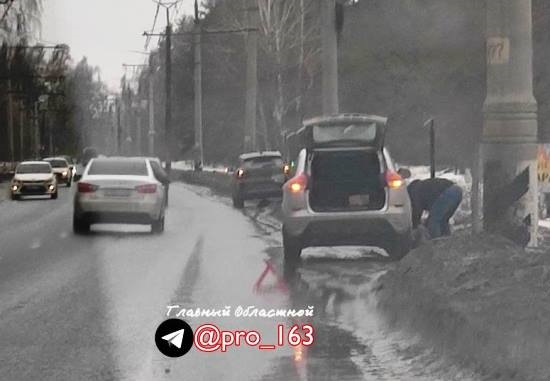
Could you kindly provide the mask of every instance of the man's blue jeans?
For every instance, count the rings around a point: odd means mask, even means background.
[[[431,239],[450,235],[450,230],[449,221],[458,208],[462,200],[462,189],[456,185],[453,185],[445,190],[437,199],[429,211],[429,217],[427,223],[427,227],[430,233]]]

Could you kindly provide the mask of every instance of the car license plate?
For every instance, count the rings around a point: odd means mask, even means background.
[[[108,190],[105,190],[105,195],[109,197],[126,197],[130,196],[130,190],[124,189],[112,189]]]
[[[348,201],[350,206],[364,206],[369,204],[370,198],[368,194],[360,194],[358,195],[351,195],[348,197]]]

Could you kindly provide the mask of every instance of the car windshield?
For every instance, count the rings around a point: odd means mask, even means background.
[[[261,168],[266,167],[281,166],[283,165],[283,161],[281,157],[272,156],[270,157],[259,157],[248,159],[243,162],[243,167],[247,169]]]
[[[98,160],[93,162],[88,172],[88,175],[123,175],[146,176],[148,175],[146,164],[144,160],[142,161],[134,160],[136,161],[126,160]]]
[[[63,159],[53,159],[49,160],[44,160],[46,161],[54,168],[64,168],[68,167],[68,163]]]
[[[18,174],[46,174],[51,173],[51,166],[48,164],[41,164],[38,163],[34,164],[22,164],[17,167],[16,172]]]

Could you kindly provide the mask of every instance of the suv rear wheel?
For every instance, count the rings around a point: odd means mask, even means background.
[[[299,238],[294,238],[289,236],[285,231],[283,226],[283,252],[285,265],[291,264],[295,264],[299,262],[302,250],[302,245]]]

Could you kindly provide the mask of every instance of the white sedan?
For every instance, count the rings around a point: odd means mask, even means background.
[[[21,162],[16,168],[15,173],[10,185],[11,196],[12,200],[18,200],[21,196],[32,195],[44,195],[49,196],[53,199],[57,199],[58,196],[57,183],[55,175],[50,164],[42,161],[27,161],[25,162]]]
[[[165,193],[164,186],[155,177],[149,161],[143,158],[97,158],[91,160],[85,169],[82,177],[78,183],[74,202],[73,229],[76,234],[89,232],[91,224],[100,223],[115,223],[146,224],[151,225],[153,233],[160,233],[164,230],[165,208]]]

